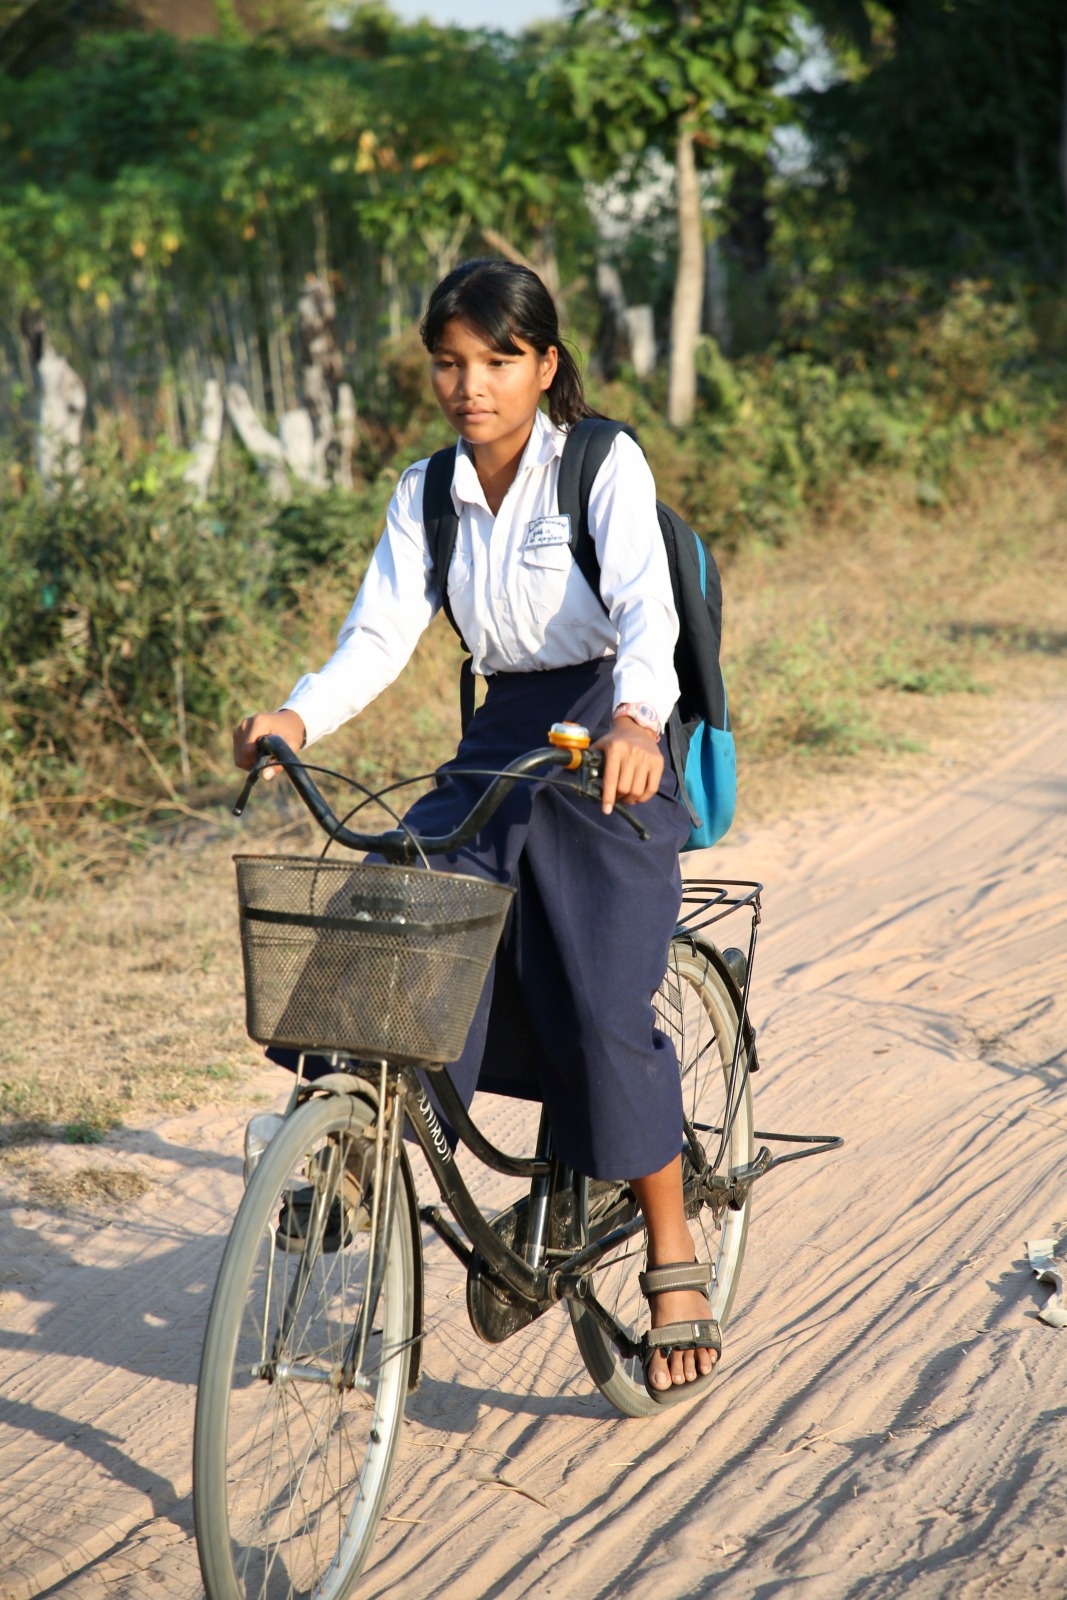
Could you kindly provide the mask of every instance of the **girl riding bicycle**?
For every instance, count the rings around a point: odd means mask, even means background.
[[[536,1045],[540,1086],[559,1158],[590,1177],[629,1180],[648,1224],[648,1273],[644,1278],[653,1331],[644,1367],[648,1393],[663,1403],[689,1397],[709,1381],[719,1346],[685,1216],[681,1169],[682,1106],[675,1049],[655,1025],[651,999],[664,975],[681,897],[679,854],[691,827],[662,733],[679,692],[672,659],[679,630],[650,471],[636,443],[617,436],[589,496],[589,523],[600,564],[602,606],[570,556],[568,519],[557,514],[556,485],[567,427],[590,415],[576,365],[560,337],[555,303],[535,273],[511,263],[477,259],[455,269],[433,290],[422,326],[436,400],[458,437],[451,494],[460,526],[447,580],[449,606],[488,689],[456,752],[405,819],[418,833],[444,835],[467,813],[487,780],[466,771],[498,768],[543,741],[549,724],[566,720],[587,726],[604,757],[602,809],[598,812],[552,783],[519,784],[470,847],[430,864],[514,884],[519,892],[499,952]],[[397,676],[443,601],[422,519],[426,460],[404,472],[387,513],[386,527],[332,657],[320,672],[303,676],[280,711],[247,717],[233,733],[236,765],[252,769],[260,736],[275,732],[299,750],[358,714]],[[485,1047],[494,980],[491,972],[461,1059],[448,1069],[465,1102],[493,1071]],[[640,842],[613,811],[615,802],[639,804],[649,840]]]

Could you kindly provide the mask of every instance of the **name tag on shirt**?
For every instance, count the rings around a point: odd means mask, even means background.
[[[558,545],[569,545],[571,537],[571,520],[569,515],[552,515],[534,519],[528,524],[526,537],[522,545],[523,550]]]

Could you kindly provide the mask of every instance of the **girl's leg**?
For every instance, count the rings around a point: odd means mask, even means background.
[[[680,1155],[656,1172],[630,1182],[641,1208],[648,1228],[648,1266],[655,1267],[695,1259],[695,1252],[684,1211]],[[710,1350],[671,1351],[669,1361],[657,1352],[649,1365],[649,1380],[655,1388],[665,1390],[711,1372],[717,1356]],[[702,1293],[691,1290],[656,1294],[650,1297],[651,1322],[654,1329],[672,1322],[701,1319],[709,1316],[708,1301]]]

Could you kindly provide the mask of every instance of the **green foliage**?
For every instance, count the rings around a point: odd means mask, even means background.
[[[83,484],[45,502],[33,491],[0,505],[0,668],[5,684],[0,733],[14,755],[33,748],[45,766],[85,764],[93,737],[117,736],[145,742],[165,765],[174,757],[182,722],[215,729],[243,688],[234,637],[269,587],[273,554],[257,535],[254,514],[245,494],[217,504],[207,517],[192,508],[179,476],[181,461],[158,451],[133,470],[124,469],[115,451],[102,446],[93,456]]]
[[[328,567],[341,578],[368,559],[374,543],[368,534],[381,525],[384,496],[383,488],[377,487],[356,495],[335,489],[325,493],[300,495],[274,515],[268,530],[273,551],[270,568],[272,597],[290,603],[297,599],[303,580],[317,568]]]
[[[602,409],[614,409],[636,423],[653,462],[662,495],[678,505],[716,550],[729,550],[750,539],[784,541],[814,503],[868,472],[884,469],[912,472],[919,502],[936,507],[951,493],[952,479],[962,452],[975,442],[1052,414],[1061,401],[1061,367],[1040,365],[1024,306],[999,299],[991,286],[963,280],[934,312],[904,296],[898,317],[872,315],[862,292],[824,309],[823,321],[792,325],[793,347],[729,363],[709,338],[697,352],[702,403],[687,434],[679,443],[659,422],[653,404],[638,403],[619,386],[598,398]]]
[[[333,230],[335,247],[362,239],[376,249],[405,247],[404,271],[435,271],[451,235],[475,222],[528,236],[551,218],[556,226],[581,219],[584,205],[566,155],[564,135],[526,92],[532,64],[521,46],[503,36],[401,25],[378,9],[357,12],[352,29],[335,49],[279,51],[269,39],[249,44],[235,40],[179,42],[162,34],[103,35],[84,39],[73,70],[43,70],[20,82],[5,82],[0,139],[0,264],[9,293],[47,297],[63,291],[108,298],[121,292],[132,272],[150,277],[160,293],[168,282],[216,283],[222,274],[271,266],[279,245],[300,248],[299,272],[307,269],[306,243],[320,223]],[[448,116],[441,117],[434,84],[448,84]]]
[[[103,1142],[109,1130],[109,1124],[81,1119],[67,1123],[63,1131],[63,1142],[68,1144],[85,1145],[97,1144]]]
[[[945,273],[989,268],[994,263],[1025,263],[1029,273],[1062,276],[1065,222],[1057,154],[1063,111],[1065,13],[1059,0],[894,0],[889,28],[874,29],[859,25],[856,5],[826,0],[811,7],[829,23],[850,9],[852,37],[866,47],[867,61],[826,92],[806,96],[805,116],[823,183],[816,196],[822,210],[845,206],[848,219],[845,242],[850,259],[881,269],[890,264],[919,266]]]
[[[585,176],[603,175],[650,146],[672,153],[679,126],[684,121],[696,135],[698,147],[709,160],[721,161],[723,155],[763,155],[773,126],[782,118],[784,107],[763,64],[794,43],[797,7],[784,0],[691,0],[679,5],[670,0],[576,0],[571,9],[573,29],[557,67],[571,92],[574,110],[583,127],[583,140],[570,151],[577,167]]]

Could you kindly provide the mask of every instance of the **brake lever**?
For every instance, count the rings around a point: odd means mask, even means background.
[[[622,816],[634,830],[642,841],[649,841],[650,833],[629,808],[620,802],[615,802],[613,812]]]
[[[603,753],[598,750],[589,750],[583,753],[582,768],[580,785],[582,794],[592,800],[602,799],[602,791],[600,782],[603,763]],[[648,841],[650,833],[627,806],[616,800],[612,810],[624,818],[642,841]]]
[[[273,763],[273,757],[268,754],[262,754],[258,758],[254,766],[251,770],[232,808],[232,815],[236,818],[240,818],[243,814],[252,790],[264,770]]]

